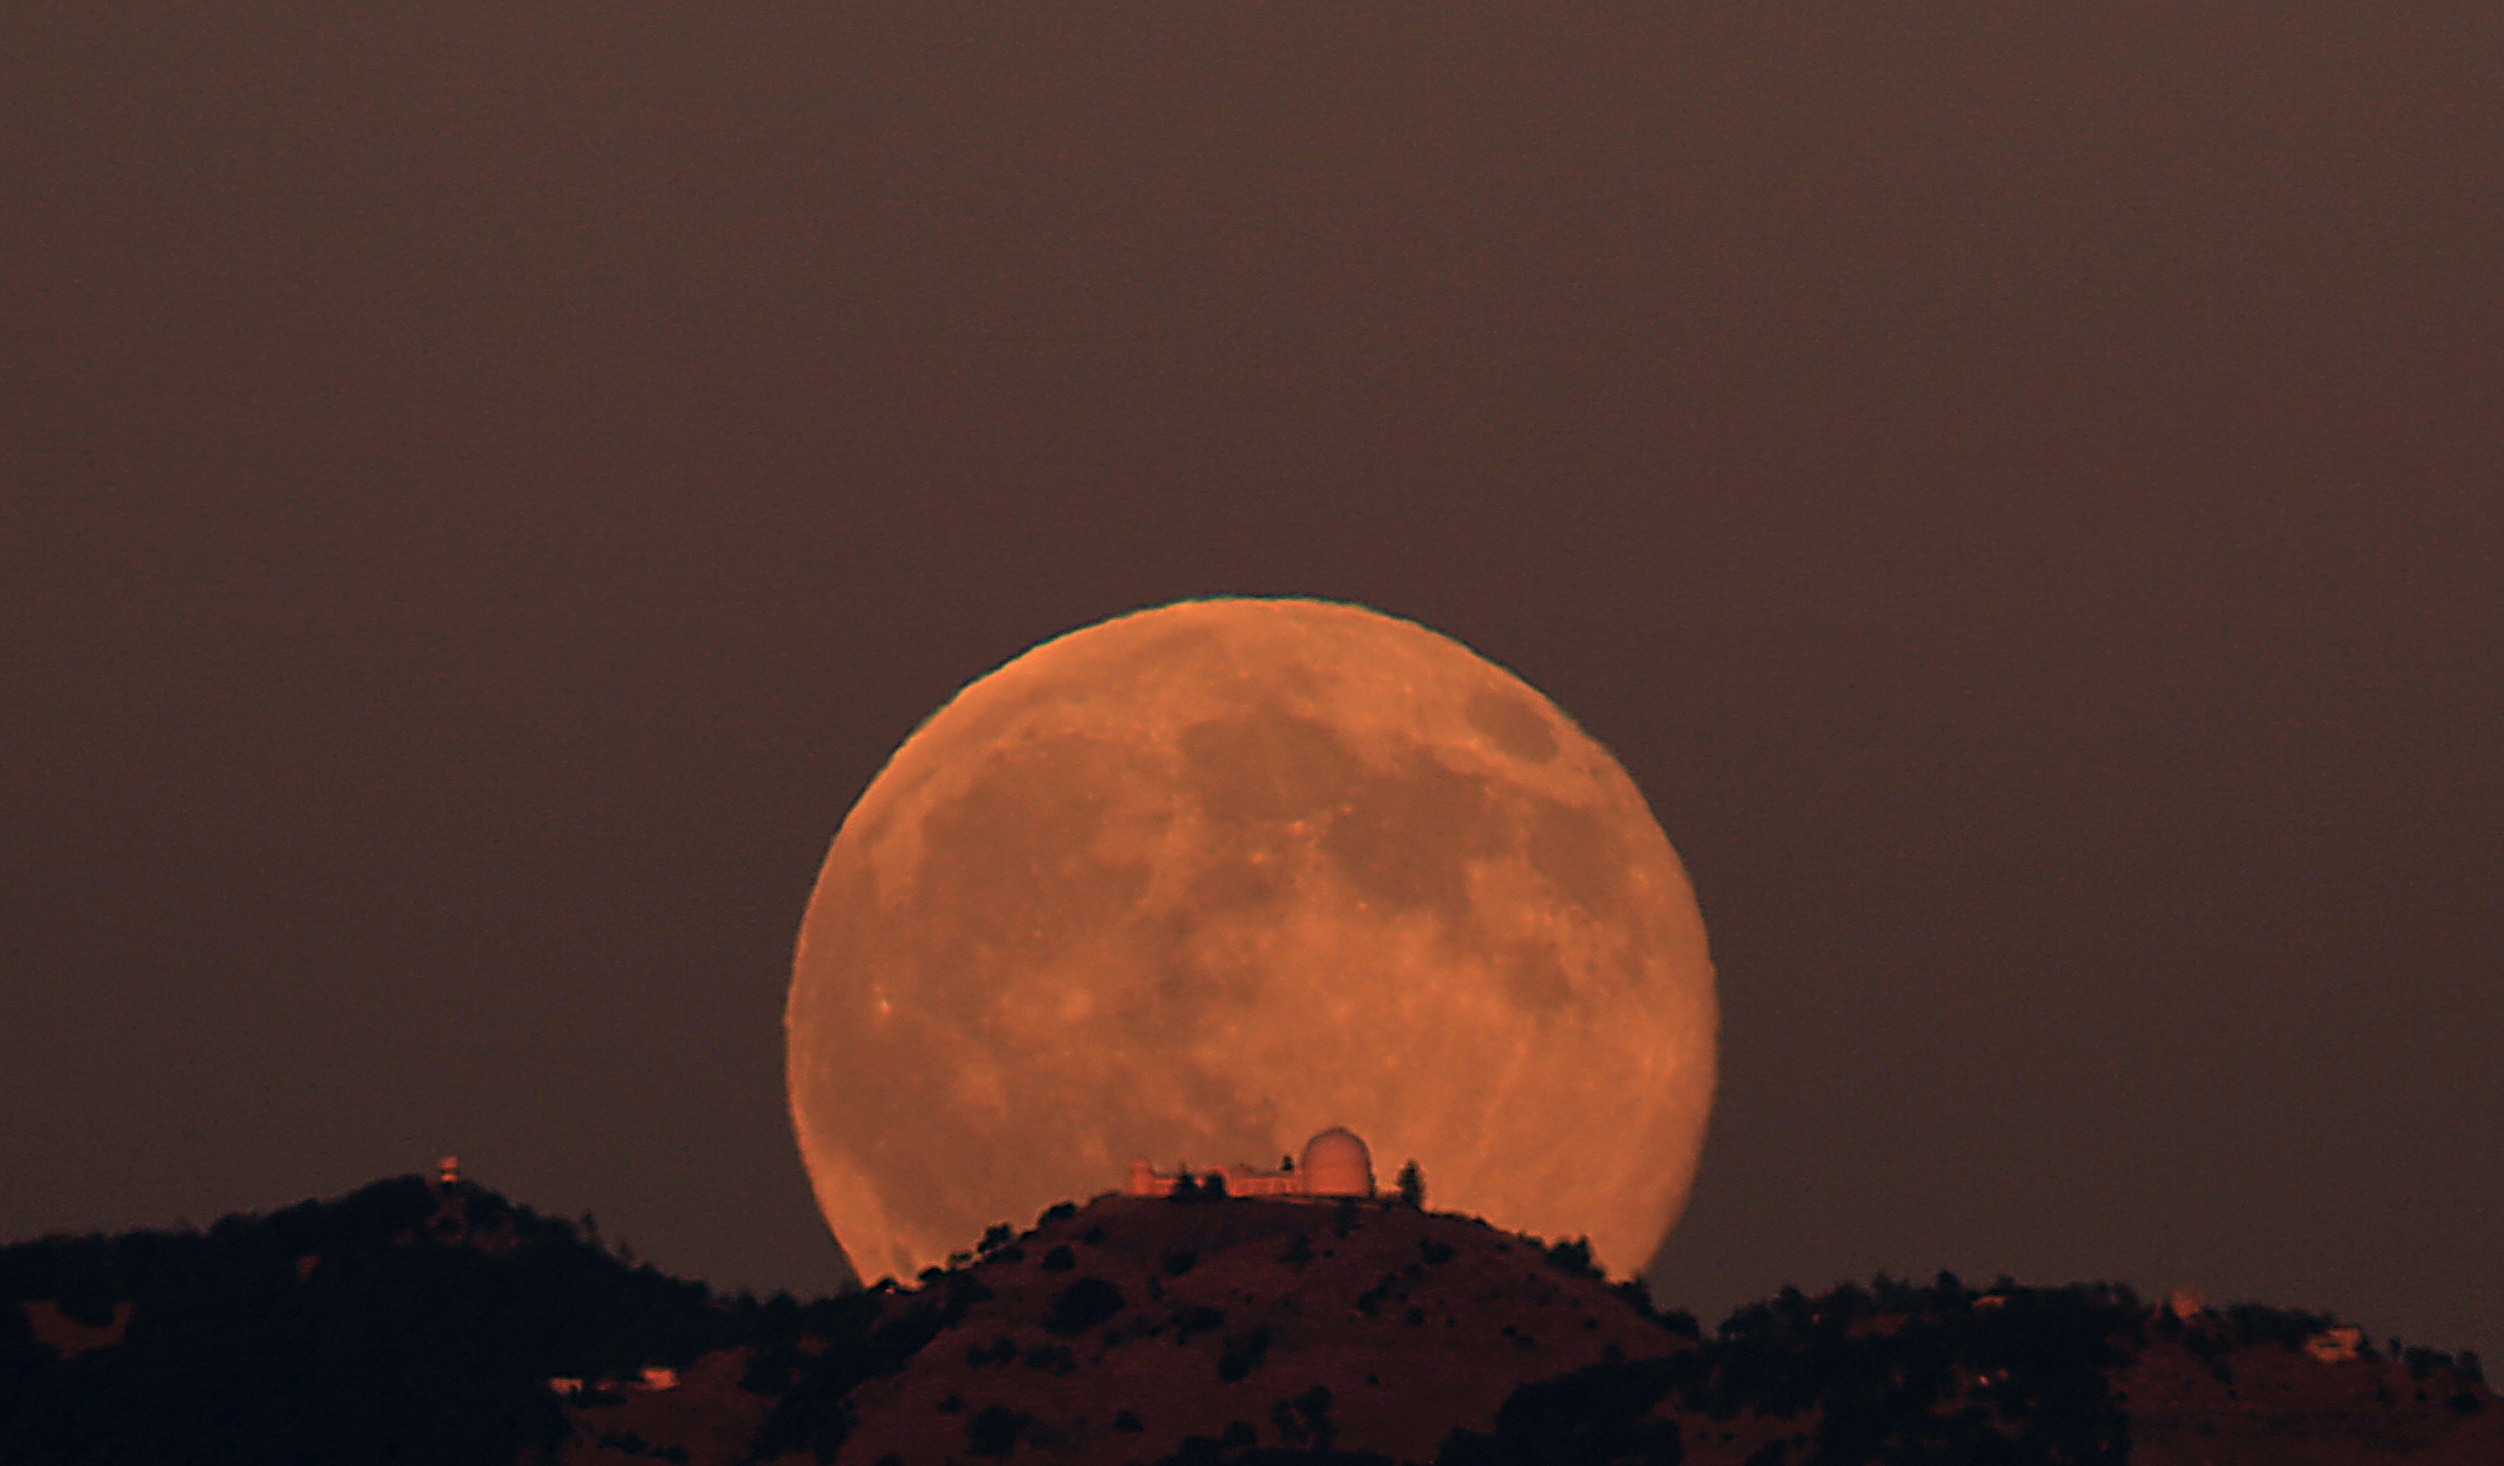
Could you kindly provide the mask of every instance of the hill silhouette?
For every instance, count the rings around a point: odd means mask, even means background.
[[[847,1457],[910,1459],[955,1416],[964,1448],[1013,1441],[1021,1448],[1074,1458],[1160,1460],[1201,1437],[1216,1445],[1317,1446],[1430,1460],[1453,1421],[1488,1417],[1520,1383],[1599,1362],[1662,1353],[1681,1336],[1589,1269],[1587,1252],[1570,1244],[1554,1251],[1476,1220],[1377,1203],[1110,1198],[1053,1212],[1018,1239],[995,1232],[979,1256],[892,1305],[899,1319],[942,1299],[930,1338],[908,1367],[858,1381],[845,1394]],[[820,1383],[797,1393],[793,1414],[834,1393]]]
[[[1023,1233],[1004,1225],[922,1280],[815,1301],[729,1297],[630,1263],[585,1225],[546,1217],[464,1182],[408,1177],[195,1232],[48,1238],[0,1250],[0,1462],[839,1462],[1378,1463],[1730,1463],[1952,1462],[2489,1466],[2504,1459],[2504,1418],[2473,1357],[2375,1343],[2325,1316],[2259,1306],[2151,1308],[2115,1285],[1969,1288],[1954,1278],[1778,1294],[1707,1330],[1592,1271],[1587,1252],[1398,1203],[1108,1197],[1054,1207]]]
[[[571,1428],[547,1381],[553,1376],[608,1377],[653,1362],[690,1362],[731,1342],[740,1321],[701,1286],[630,1265],[587,1239],[574,1223],[543,1217],[471,1184],[406,1177],[378,1182],[343,1198],[221,1220],[206,1231],[49,1238],[0,1248],[0,1381],[0,1462],[145,1461],[477,1462],[555,1449]]]

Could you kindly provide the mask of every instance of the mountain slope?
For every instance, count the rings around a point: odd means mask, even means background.
[[[1684,1341],[1589,1271],[1578,1249],[1548,1250],[1471,1218],[1424,1213],[1395,1204],[1228,1200],[1188,1203],[1111,1196],[1046,1218],[1034,1232],[991,1248],[953,1280],[966,1300],[905,1369],[856,1386],[844,1460],[934,1461],[1013,1446],[1040,1459],[1160,1459],[1197,1435],[1228,1442],[1380,1452],[1404,1459],[1429,1459],[1455,1424],[1486,1424],[1518,1384],[1607,1359],[1665,1353]]]

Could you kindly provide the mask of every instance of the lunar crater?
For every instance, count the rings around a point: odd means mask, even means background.
[[[1546,718],[1524,701],[1489,689],[1481,689],[1470,696],[1464,708],[1469,722],[1508,755],[1532,763],[1544,763],[1555,757],[1559,746]]]

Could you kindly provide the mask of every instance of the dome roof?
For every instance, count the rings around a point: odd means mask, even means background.
[[[1299,1169],[1306,1193],[1317,1195],[1370,1196],[1375,1191],[1368,1149],[1363,1140],[1344,1127],[1333,1127],[1314,1136],[1305,1147]]]

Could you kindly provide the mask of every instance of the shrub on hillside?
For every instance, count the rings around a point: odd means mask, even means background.
[[[965,1428],[969,1448],[974,1455],[1004,1457],[1013,1452],[1020,1437],[1033,1422],[1033,1416],[993,1403],[968,1417]]]
[[[1078,1279],[1056,1294],[1043,1322],[1047,1330],[1061,1336],[1074,1336],[1111,1318],[1126,1306],[1126,1300],[1117,1285],[1100,1278],[1090,1276]]]

